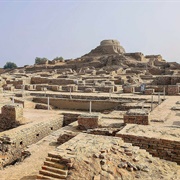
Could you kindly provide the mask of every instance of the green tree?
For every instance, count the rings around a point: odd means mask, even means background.
[[[6,62],[5,66],[4,64],[4,69],[10,69],[17,68],[17,65],[15,63],[11,62]]]
[[[44,62],[48,60],[49,59],[42,57],[44,58],[36,57],[35,60],[35,64],[39,64]]]
[[[61,61],[65,59],[62,57],[57,57],[52,60],[60,60]]]

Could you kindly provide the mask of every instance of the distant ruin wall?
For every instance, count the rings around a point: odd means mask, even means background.
[[[32,77],[31,80],[31,84],[42,84],[57,85],[64,85],[71,84],[75,84],[74,81],[75,80],[60,78],[55,78],[55,79],[40,77]]]
[[[155,77],[154,81],[151,83],[154,85],[177,85],[175,84],[180,83],[180,77],[178,76],[159,76]]]
[[[78,110],[82,110],[89,111],[90,100],[86,100],[68,99],[64,99],[50,98],[50,105],[56,108],[61,109]],[[108,101],[104,101],[98,100],[100,101],[93,100],[92,103],[92,111],[101,111],[105,110],[116,109],[116,108],[120,103],[115,101],[111,101],[107,100]],[[39,103],[43,103],[47,104],[47,98],[37,97],[33,98],[33,101]]]
[[[140,148],[144,149],[154,156],[163,159],[171,161],[177,162],[177,164],[180,164],[180,142],[178,141],[169,140],[165,139],[152,138],[140,136],[131,135],[125,134],[121,134],[119,133],[115,135],[119,137],[120,137],[126,142],[131,143],[135,146],[139,146]]]

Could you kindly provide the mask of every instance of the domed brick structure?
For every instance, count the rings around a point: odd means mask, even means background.
[[[89,53],[84,56],[99,56],[103,55],[116,54],[123,54],[125,53],[125,49],[120,45],[119,41],[115,40],[105,40],[101,41],[99,46],[98,46]]]

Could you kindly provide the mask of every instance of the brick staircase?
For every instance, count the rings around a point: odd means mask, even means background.
[[[47,179],[51,180],[60,179],[66,179],[68,173],[68,169],[67,166],[61,163],[60,162],[60,156],[55,154],[49,153],[48,152],[48,156],[45,161],[43,167],[42,165],[42,169],[38,172],[40,173],[38,174],[36,179]]]

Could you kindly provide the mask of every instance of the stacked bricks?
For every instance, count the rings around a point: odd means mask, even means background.
[[[145,89],[145,93],[144,91],[145,95],[150,95],[154,93],[154,89]]]
[[[149,125],[149,122],[148,115],[144,110],[140,109],[130,109],[124,116],[124,123],[131,124],[138,124],[145,125]]]
[[[6,105],[2,107],[1,111],[2,113],[0,117],[0,129],[3,130],[12,129],[10,128],[16,127],[23,118],[23,109],[22,105],[18,104],[12,104],[10,105]]]
[[[89,113],[91,114],[82,114],[79,116],[78,117],[78,127],[81,129],[90,129],[97,128],[101,126],[101,118],[100,114],[93,114]]]
[[[78,90],[78,86],[76,85],[70,85],[66,86],[62,86],[62,90],[64,91],[71,92],[69,91],[73,92]]]
[[[180,166],[180,141],[177,141],[165,139],[152,138],[148,137],[125,134],[118,133],[116,136],[120,137],[126,142],[131,143],[135,146],[139,146],[140,148],[144,149],[151,154],[156,157],[167,160],[177,162]]]
[[[62,90],[62,87],[57,85],[52,85],[51,88],[52,91],[58,91]]]
[[[81,114],[67,113],[62,113],[63,116],[64,114],[63,119],[63,126],[66,126],[72,123],[73,122],[77,121],[78,120],[78,116]]]
[[[4,90],[13,91],[14,91],[15,87],[14,89],[14,86],[6,86],[5,85]]]
[[[167,91],[168,95],[177,95],[179,93],[179,89],[178,85],[168,85],[167,87]]]
[[[65,131],[63,132],[59,135],[59,136],[57,140],[58,144],[62,144],[75,137],[78,133],[79,132]]]
[[[123,88],[123,92],[126,93],[134,93],[135,89],[134,91],[134,87],[130,86],[124,86]]]

